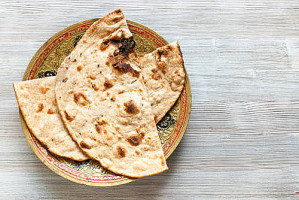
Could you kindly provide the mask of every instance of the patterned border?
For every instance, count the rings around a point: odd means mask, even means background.
[[[36,139],[28,130],[21,113],[20,115],[23,129],[26,137],[32,149],[43,163],[56,173],[72,181],[83,184],[97,186],[110,186],[124,184],[136,180],[122,176],[109,175],[105,176],[94,176],[85,174],[77,171],[61,163],[49,154]],[[36,53],[29,64],[24,74],[23,80],[29,80],[34,78],[37,71],[42,62],[57,45],[66,39],[78,33],[86,31],[93,22],[98,19],[91,19],[70,26],[51,37]],[[168,158],[178,145],[186,129],[188,123],[191,107],[191,90],[189,80],[187,75],[185,86],[181,95],[181,109],[176,128],[163,147],[166,159]],[[152,30],[136,22],[128,21],[128,26],[132,33],[138,34],[153,41],[159,47],[166,45],[168,42]]]

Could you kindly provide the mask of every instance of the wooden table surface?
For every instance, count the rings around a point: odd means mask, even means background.
[[[0,199],[188,199],[299,199],[299,29],[299,2],[295,0],[255,0],[251,1],[243,0],[166,1],[162,4],[159,0],[143,1],[70,1],[46,0],[26,1],[2,0],[0,4]],[[168,160],[169,171],[158,175],[145,178],[125,185],[106,188],[97,188],[73,183],[57,175],[40,162],[29,146],[23,134],[18,115],[19,111],[11,83],[20,81],[31,58],[41,45],[56,32],[74,23],[84,20],[103,16],[118,7],[123,8],[126,18],[143,24],[158,32],[170,42],[178,40],[181,45],[187,71],[191,82],[193,102],[189,126],[179,146]]]

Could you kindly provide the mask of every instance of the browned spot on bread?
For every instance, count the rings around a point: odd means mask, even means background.
[[[129,137],[128,137],[127,141],[133,146],[135,146],[139,145],[144,136],[144,133],[141,133],[137,135],[133,135]]]
[[[117,13],[121,13],[121,9],[118,9],[114,11]]]
[[[104,83],[104,89],[106,90],[113,87],[113,84],[111,80],[106,79]]]
[[[80,93],[74,93],[74,99],[75,103],[85,106],[86,105],[89,103],[90,103],[90,102],[84,94],[79,92]]]
[[[126,112],[130,114],[137,114],[139,111],[139,109],[138,109],[134,100],[129,100],[129,101],[124,103],[125,109]]]
[[[118,140],[121,140],[123,138],[121,136],[117,136]]]
[[[54,114],[55,113],[53,109],[51,108],[49,109],[48,109],[47,113],[50,114]]]
[[[120,127],[116,126],[115,129],[118,133],[120,131]]]
[[[92,74],[87,77],[88,78],[89,78],[93,80],[97,79],[96,78],[96,75]]]
[[[160,157],[161,161],[161,165],[165,165],[165,160],[163,156],[161,155]]]
[[[83,141],[80,142],[80,147],[83,148],[87,149],[91,149],[91,146],[90,146],[86,143]]]
[[[69,79],[67,77],[63,79],[62,82],[65,82]]]
[[[101,133],[102,128],[101,127],[99,124],[95,124],[95,128],[98,133]]]
[[[118,104],[116,105],[118,109],[119,108],[122,107]]]
[[[92,83],[92,88],[96,91],[100,90],[99,89],[98,85],[94,83]]]
[[[102,51],[106,49],[109,45],[109,39],[104,39],[100,46],[100,50]]]
[[[158,67],[163,69],[164,67],[165,69],[166,63],[163,61],[158,61],[157,63]]]
[[[101,126],[101,125],[105,125],[109,123],[104,120],[100,120],[102,121],[97,121],[97,124]]]
[[[77,67],[77,71],[79,71],[79,73],[82,69],[82,66],[80,65],[78,66]]]
[[[158,117],[156,116],[154,118],[156,124],[158,121]]]
[[[156,73],[158,71],[157,68],[153,68],[151,71],[154,73]]]
[[[64,112],[65,116],[67,120],[72,121],[73,121],[74,117],[69,115],[65,110]]]
[[[124,90],[120,90],[119,92],[118,90],[118,94],[121,94],[125,92]]]
[[[163,75],[164,74],[166,74],[166,69],[164,67],[162,70]]]
[[[116,99],[114,95],[110,100],[114,102]]]
[[[167,45],[166,48],[170,51],[174,50],[173,49],[173,47],[169,45]]]
[[[140,87],[139,90],[141,93],[143,91]]]
[[[135,153],[138,155],[140,155],[140,151],[136,150],[135,149]]]
[[[39,103],[37,109],[36,113],[37,112],[41,112],[43,110],[44,106],[42,103]]]
[[[114,138],[109,134],[107,134],[106,137],[107,140],[112,140]]]
[[[124,17],[122,15],[121,17],[115,18],[114,17],[113,22],[117,23],[123,19]]]
[[[155,80],[157,80],[161,79],[161,76],[159,74],[155,74],[151,77]]]
[[[42,87],[41,85],[40,89],[42,94],[45,94],[49,89],[50,88]],[[21,89],[23,89],[22,86]]]
[[[163,49],[158,49],[157,52],[159,56],[160,59],[162,55],[165,55],[165,57],[168,53],[169,52]]]
[[[88,43],[87,42],[84,38],[82,42],[84,43]]]
[[[119,146],[117,148],[118,155],[121,157],[125,157],[126,153],[126,151],[123,147]]]
[[[124,63],[114,62],[112,65],[114,68],[115,69],[121,73],[130,73],[135,77],[139,77],[140,73],[140,72],[137,71],[132,68],[130,64],[126,63]]]

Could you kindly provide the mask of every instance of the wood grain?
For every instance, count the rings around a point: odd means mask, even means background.
[[[297,199],[299,191],[299,36],[298,28],[299,18],[299,2],[290,0],[248,1],[243,0],[223,1],[161,1],[155,0],[139,2],[118,0],[114,1],[48,1],[44,0],[14,1],[2,0],[0,8],[0,156],[0,199],[223,199]],[[128,19],[141,23],[153,29],[170,41],[179,40],[183,52],[185,63],[191,82],[193,102],[189,127],[180,145],[168,160],[169,171],[159,175],[142,179],[129,184],[110,188],[94,188],[70,182],[55,174],[39,161],[30,148],[22,132],[19,120],[18,109],[11,83],[20,80],[32,56],[44,42],[59,30],[79,21],[103,16],[118,7],[122,7]]]

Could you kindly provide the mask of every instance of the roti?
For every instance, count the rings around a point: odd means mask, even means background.
[[[55,91],[57,104],[62,120],[69,133],[85,153],[92,158],[100,162],[101,165],[114,173],[137,178],[157,174],[167,170],[167,166],[149,101],[147,91],[144,84],[137,59],[137,55],[132,48],[134,43],[132,35],[127,26],[125,18],[121,10],[119,8],[93,24],[87,31],[70,55],[64,61],[58,71],[56,78],[56,86]]]
[[[52,153],[56,154],[56,155],[72,159],[78,161],[82,161],[90,158],[78,147],[77,142],[74,142],[68,133],[63,124],[61,119],[56,105],[54,92],[55,86],[55,77],[47,77],[49,78],[38,79],[26,81],[19,82],[13,84],[16,96],[20,109],[28,128],[33,135],[39,140],[42,145]]]
[[[151,53],[140,56],[138,60],[141,68],[144,81],[146,87],[148,92],[149,98],[154,116],[155,122],[158,123],[171,108],[179,97],[184,86],[185,80],[185,74],[183,58],[180,49],[178,42],[174,42],[158,49]]]

